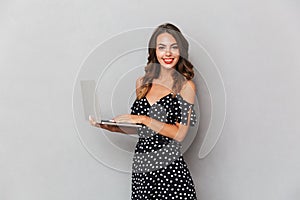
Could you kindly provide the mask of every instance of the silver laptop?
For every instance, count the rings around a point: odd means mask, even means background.
[[[116,122],[112,120],[108,119],[101,119],[99,104],[98,97],[95,93],[96,86],[96,82],[93,80],[81,80],[80,82],[81,86],[81,90],[83,106],[84,110],[85,119],[89,121],[89,115],[91,115],[95,116],[97,121],[101,124],[112,125],[123,127],[134,127],[138,128],[143,126],[140,124],[134,123]]]

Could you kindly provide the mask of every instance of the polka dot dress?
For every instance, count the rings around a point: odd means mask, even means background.
[[[194,184],[190,173],[181,153],[181,144],[171,138],[162,135],[143,125],[138,131],[139,139],[136,145],[132,168],[132,200],[170,200],[174,199],[179,200],[193,200],[197,199]],[[151,106],[146,97],[144,97],[134,102],[131,108],[131,114],[140,115],[146,115],[152,118],[168,124],[174,124],[177,122],[187,126],[189,119],[189,112],[191,112],[190,119],[190,125],[195,125],[196,121],[196,116],[193,108],[193,104],[186,102],[178,93],[173,99],[173,92],[160,99]]]

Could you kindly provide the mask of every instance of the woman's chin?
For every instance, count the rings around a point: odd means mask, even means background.
[[[176,66],[175,65],[171,64],[166,64],[164,63],[160,65],[162,66],[162,67],[166,69],[172,69]]]

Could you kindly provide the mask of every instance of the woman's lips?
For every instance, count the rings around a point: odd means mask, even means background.
[[[172,63],[174,59],[172,58],[165,58],[167,59],[163,59],[166,64],[171,64]]]

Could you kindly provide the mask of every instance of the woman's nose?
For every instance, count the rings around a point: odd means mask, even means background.
[[[166,48],[166,50],[165,54],[167,55],[171,55],[171,50],[168,48]]]

